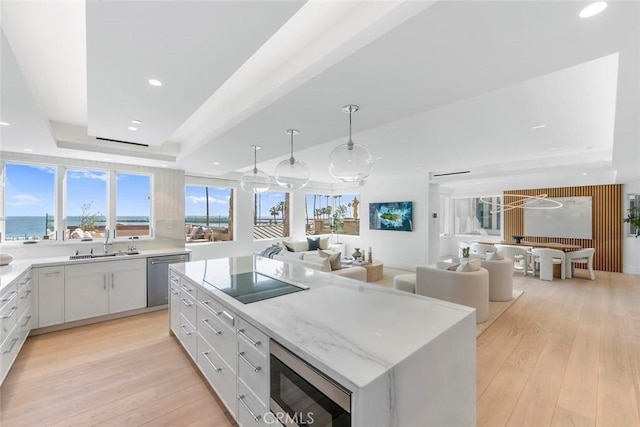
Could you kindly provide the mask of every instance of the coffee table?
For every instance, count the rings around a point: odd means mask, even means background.
[[[372,282],[380,280],[383,278],[383,262],[376,260],[374,260],[370,263],[363,264],[359,265],[366,269],[367,275],[367,282]]]

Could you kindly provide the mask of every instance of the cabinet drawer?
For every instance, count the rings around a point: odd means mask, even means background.
[[[203,338],[199,333],[198,336],[198,348],[197,363],[200,369],[234,417],[237,415],[236,387],[237,387],[236,375]]]
[[[238,393],[237,397],[238,401],[238,417],[239,425],[244,427],[274,425],[272,422],[277,418],[274,416],[267,416],[265,420],[265,415],[268,411],[267,407],[259,402],[243,381],[239,379],[238,384]]]
[[[17,324],[17,330],[22,340],[26,339],[30,331],[34,328],[34,324],[33,307],[31,304],[30,306],[26,308],[24,312],[19,318]]]
[[[17,292],[14,292],[8,297],[6,302],[0,307],[0,343],[4,342],[9,336],[17,324],[18,312]]]
[[[18,306],[18,315],[20,318],[27,308],[32,306],[33,290],[33,286],[30,274],[28,277],[24,278],[18,282],[17,290]]]
[[[195,362],[196,359],[197,341],[197,337],[196,330],[190,322],[181,313],[180,318],[180,327],[179,338],[183,346]]]
[[[240,318],[238,325],[238,334],[240,341],[243,340],[253,346],[256,351],[260,352],[263,356],[267,356],[269,351],[268,346],[268,338],[266,334],[265,334],[243,319]]]
[[[203,308],[205,308],[210,311],[211,314],[216,317],[235,332],[236,319],[234,314],[223,305],[202,291],[198,291],[198,300],[201,304]]]
[[[183,316],[187,318],[192,325],[196,325],[197,323],[196,307],[195,298],[187,292],[181,289],[180,296],[180,312]]]
[[[180,283],[180,289],[185,292],[189,295],[194,299],[196,298],[196,290],[194,286],[190,284],[189,284],[187,280],[181,280]]]
[[[197,330],[202,336],[213,348],[218,354],[232,369],[235,374],[236,368],[237,337],[236,339],[235,331],[229,328],[206,308],[205,309],[199,301],[197,304]]]
[[[238,343],[238,366],[237,368],[238,376],[259,399],[263,405],[267,406],[269,401],[268,396],[268,358],[261,353],[255,350],[254,346],[250,344],[245,340],[239,338]]]

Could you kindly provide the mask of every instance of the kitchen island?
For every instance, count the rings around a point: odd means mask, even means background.
[[[244,426],[243,414],[250,414],[254,421],[269,424],[269,380],[268,350],[259,351],[249,364],[260,378],[243,380],[242,373],[252,352],[243,350],[260,342],[255,336],[267,337],[266,342],[275,342],[350,392],[351,426],[421,426],[432,425],[467,426],[475,424],[476,379],[475,340],[475,311],[470,308],[278,262],[257,255],[190,262],[171,266],[172,329],[233,415]],[[239,274],[255,272],[287,283],[303,285],[305,290],[249,303],[242,303],[228,293],[236,284],[229,278]],[[232,357],[227,345],[213,343],[224,331],[236,332],[238,358]],[[211,319],[226,317],[215,329],[216,334],[210,334]],[[226,377],[221,387],[216,375],[226,372],[238,378]],[[212,355],[215,359],[213,372],[209,367]],[[264,361],[264,368],[255,365]]]

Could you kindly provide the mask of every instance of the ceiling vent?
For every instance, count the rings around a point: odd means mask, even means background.
[[[460,171],[444,172],[430,172],[430,178],[431,180],[439,178],[448,178],[463,175],[469,174],[472,173],[468,170],[464,171]]]
[[[139,143],[112,139],[100,137],[95,137],[95,139],[103,141],[115,142],[116,143],[127,144],[135,146],[146,147],[148,148],[150,146],[147,144]]]

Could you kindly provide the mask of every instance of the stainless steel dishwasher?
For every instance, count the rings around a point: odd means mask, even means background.
[[[147,258],[147,306],[150,307],[161,305],[168,304],[169,270],[169,264],[187,262],[190,258],[190,254],[181,254],[177,255],[169,255]]]

